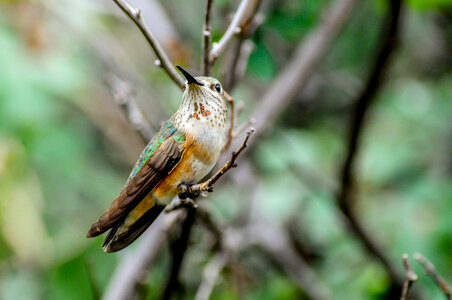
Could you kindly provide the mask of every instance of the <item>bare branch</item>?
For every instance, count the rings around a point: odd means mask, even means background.
[[[227,101],[229,102],[230,106],[230,121],[227,138],[227,141],[224,147],[223,146],[223,151],[224,151],[228,150],[232,142],[232,132],[235,125],[235,102],[233,97],[226,92],[224,92],[224,95]]]
[[[215,255],[206,266],[203,272],[203,278],[195,297],[196,300],[208,300],[218,279],[221,272],[225,266],[227,261],[227,258],[225,253],[221,251],[215,254]]]
[[[403,254],[402,256],[404,268],[405,270],[405,279],[403,285],[402,292],[400,300],[407,300],[409,290],[413,282],[415,282],[418,278],[416,273],[412,270],[410,265],[408,256],[407,254]]]
[[[437,285],[442,291],[447,298],[447,299],[452,300],[452,292],[451,288],[448,284],[436,270],[433,264],[429,261],[422,255],[420,253],[416,253],[415,252],[414,257],[418,262],[422,264],[425,270],[430,277],[434,280]]]
[[[401,5],[401,0],[388,0],[389,4],[389,8],[382,27],[380,37],[380,46],[369,77],[364,89],[356,102],[356,107],[350,125],[350,132],[348,140],[347,151],[341,171],[340,176],[340,184],[339,191],[336,198],[337,204],[343,215],[351,232],[360,240],[369,254],[382,264],[391,279],[393,287],[401,288],[403,279],[399,276],[396,268],[373,237],[366,231],[363,225],[357,217],[352,207],[353,197],[353,191],[355,188],[355,178],[353,172],[355,166],[360,140],[363,134],[364,128],[364,121],[378,90],[381,85],[384,72],[389,64],[389,60],[394,49],[398,35]]]
[[[214,43],[212,49],[210,53],[210,60],[211,64],[215,63],[215,62],[219,56],[224,50],[235,34],[240,33],[244,24],[247,24],[253,18],[256,11],[261,1],[262,0],[242,0],[240,3],[238,8],[234,15],[232,20],[225,33],[218,43]]]
[[[225,75],[225,80],[224,85],[226,90],[232,91],[237,83],[244,77],[250,56],[254,47],[254,43],[250,40],[246,39],[241,35],[235,46],[234,52],[230,60],[229,66],[227,71]]]
[[[121,9],[136,25],[142,33],[149,44],[154,51],[158,59],[155,64],[162,67],[174,82],[181,88],[183,87],[185,82],[182,78],[178,73],[165,52],[159,43],[151,32],[147,27],[142,19],[140,9],[136,9],[134,8],[124,0],[113,0]]]
[[[236,166],[235,162],[237,158],[243,150],[247,147],[247,143],[250,137],[254,132],[253,128],[248,131],[246,136],[242,143],[238,149],[232,153],[230,160],[226,162],[224,166],[220,170],[207,180],[202,183],[190,186],[182,185],[178,188],[180,188],[179,194],[196,195],[200,193],[205,191],[212,192],[215,184],[217,180],[221,178],[227,171]]]
[[[210,76],[210,69],[211,65],[210,58],[210,50],[212,41],[212,37],[211,18],[213,0],[207,0],[206,5],[205,17],[203,29],[203,43],[202,48],[203,48],[201,69],[204,76]]]

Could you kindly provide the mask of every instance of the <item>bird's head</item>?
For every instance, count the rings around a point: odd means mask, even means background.
[[[210,77],[205,77],[201,76],[195,77],[187,71],[178,65],[177,67],[181,72],[187,80],[184,87],[184,91],[183,98],[190,101],[195,101],[200,98],[209,102],[211,101],[218,102],[218,101],[223,102],[225,101],[223,88],[218,80],[214,78]]]

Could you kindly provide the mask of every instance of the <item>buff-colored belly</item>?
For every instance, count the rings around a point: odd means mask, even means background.
[[[178,185],[183,182],[186,183],[197,183],[210,172],[219,156],[219,153],[209,153],[203,146],[196,144],[186,150],[185,150],[180,162],[173,171],[154,188],[152,194],[156,199],[158,203],[166,205],[178,194]]]

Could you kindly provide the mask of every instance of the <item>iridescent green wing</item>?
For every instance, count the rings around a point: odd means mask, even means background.
[[[172,121],[170,120],[163,124],[158,134],[154,136],[145,148],[141,154],[132,171],[131,172],[125,185],[126,186],[129,184],[130,180],[136,176],[149,159],[157,151],[164,141],[171,136],[176,143],[181,144],[185,141],[185,135],[177,130],[174,126]]]
[[[101,216],[97,222],[93,224],[87,235],[89,237],[96,236],[104,232],[113,226],[132,210],[157,184],[171,172],[181,159],[182,155],[182,146],[185,141],[185,135],[177,130],[171,120],[163,124],[159,132],[148,144],[141,154],[128,179],[125,186],[118,197],[112,202],[109,209]]]

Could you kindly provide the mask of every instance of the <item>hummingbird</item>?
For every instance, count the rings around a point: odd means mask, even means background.
[[[182,101],[178,109],[170,119],[163,123],[159,131],[150,141],[140,155],[125,184],[118,197],[112,202],[110,206],[91,227],[86,235],[87,238],[95,237],[109,231],[102,245],[105,252],[115,252],[123,249],[132,243],[150,226],[163,210],[179,192],[180,184],[196,184],[209,173],[217,162],[223,147],[228,126],[228,113],[227,102],[222,86],[217,79],[210,77],[195,77],[181,67],[177,66],[186,79],[183,89]]]

